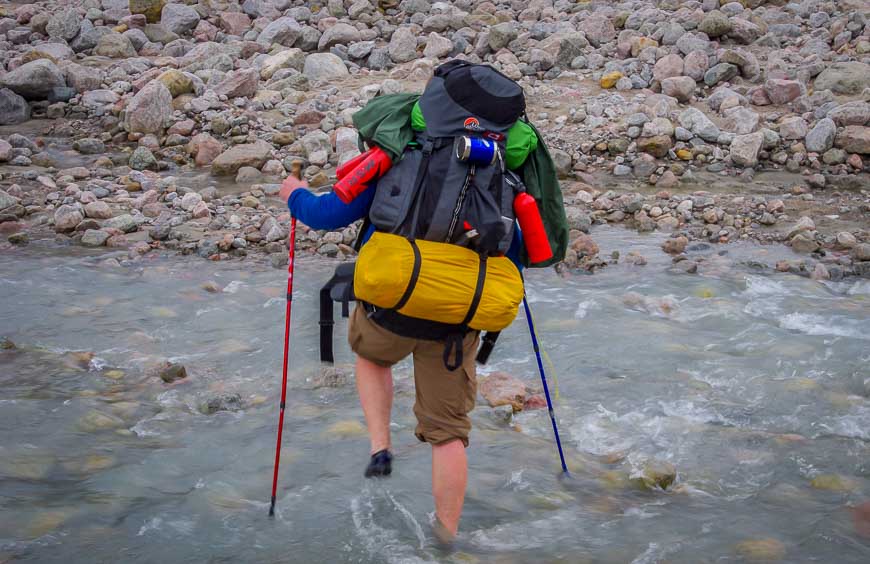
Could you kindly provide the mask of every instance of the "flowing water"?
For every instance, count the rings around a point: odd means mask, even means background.
[[[218,263],[168,257],[128,263],[78,248],[57,249],[38,243],[0,255],[1,333],[18,346],[0,352],[0,562],[457,562],[686,563],[776,559],[787,562],[869,562],[870,541],[857,532],[850,508],[870,499],[870,285],[865,279],[828,284],[752,268],[790,251],[746,244],[696,250],[706,257],[697,276],[669,272],[670,259],[659,250],[660,238],[610,228],[595,233],[603,252],[639,250],[650,264],[610,266],[593,276],[560,277],[551,271],[528,273],[529,296],[545,351],[560,429],[573,479],[562,480],[546,409],[518,414],[509,426],[483,405],[474,412],[468,495],[457,548],[449,553],[437,546],[431,534],[430,451],[413,438],[413,383],[407,362],[397,367],[393,433],[397,457],[391,479],[374,482],[362,478],[368,447],[352,377],[319,378],[316,296],[332,267],[321,261],[298,261],[287,412],[276,518],[267,517],[280,383],[285,273],[253,261]],[[522,311],[481,373],[501,369],[540,386]],[[645,489],[636,479],[651,460],[674,465],[678,477],[667,490]],[[187,366],[188,378],[168,385],[147,372],[150,363],[167,358]],[[239,394],[242,409],[205,414],[209,398]],[[340,322],[335,337],[339,364],[351,361]],[[219,294],[203,290],[207,281],[224,288]]]

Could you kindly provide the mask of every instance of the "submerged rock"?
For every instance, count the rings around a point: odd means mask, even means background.
[[[524,383],[516,378],[504,372],[495,372],[484,378],[479,381],[478,390],[491,407],[496,407],[504,405],[510,405],[514,412],[522,411],[524,402],[526,397],[526,387]]]
[[[240,394],[223,394],[209,399],[200,405],[200,411],[207,416],[221,411],[238,411],[243,409],[243,402]]]
[[[744,561],[754,563],[765,563],[781,561],[786,557],[786,550],[785,546],[781,541],[771,538],[764,538],[762,539],[753,539],[740,542],[735,548],[736,552]]]
[[[675,466],[668,462],[657,460],[651,460],[646,463],[640,475],[640,479],[644,486],[651,489],[659,489],[666,490],[676,481],[677,475],[677,471]]]
[[[171,383],[187,377],[187,372],[185,366],[178,363],[165,362],[150,370],[153,375],[158,377],[166,383]]]

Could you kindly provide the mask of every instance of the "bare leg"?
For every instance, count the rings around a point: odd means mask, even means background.
[[[370,437],[372,454],[391,447],[390,431],[389,427],[393,396],[393,385],[391,369],[380,366],[370,361],[358,356],[356,364],[356,382]]]
[[[456,535],[463,506],[467,481],[467,459],[463,442],[457,439],[443,444],[432,446],[432,486],[437,518],[452,536]]]

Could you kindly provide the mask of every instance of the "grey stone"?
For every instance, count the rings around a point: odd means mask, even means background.
[[[404,63],[412,60],[417,57],[416,48],[417,46],[416,37],[409,28],[403,27],[396,30],[391,37],[388,49],[389,55],[392,61],[396,63]]]
[[[133,170],[157,170],[157,160],[151,151],[145,147],[137,147],[130,156],[128,164]]]
[[[55,211],[54,218],[54,223],[55,231],[60,232],[67,232],[72,231],[83,221],[84,216],[79,205],[70,205],[66,204],[61,206]]]
[[[322,35],[319,40],[318,45],[318,50],[326,50],[336,45],[347,45],[361,40],[361,34],[358,29],[346,23],[339,22],[327,29]]]
[[[708,70],[704,75],[704,82],[709,86],[714,86],[719,83],[730,80],[738,75],[739,71],[738,67],[729,63],[719,63]]]
[[[331,53],[314,53],[306,57],[303,69],[303,75],[311,81],[329,81],[344,78],[350,74],[344,62],[337,56]]]
[[[729,33],[732,29],[732,23],[726,15],[720,11],[715,10],[706,14],[698,26],[699,31],[705,33],[712,38],[716,38]]]
[[[128,37],[119,33],[113,32],[102,36],[94,50],[94,54],[111,58],[117,58],[121,59],[126,58],[135,57],[137,54],[136,50]]]
[[[78,35],[82,22],[82,18],[75,9],[69,8],[56,13],[50,18],[46,27],[46,31],[49,37],[66,41],[70,41]]]
[[[0,125],[13,125],[25,122],[30,119],[30,107],[26,100],[11,90],[4,88],[0,88]]]
[[[173,3],[164,5],[161,15],[160,23],[173,33],[180,35],[186,34],[194,29],[200,21],[200,14],[193,8],[184,4]]]
[[[168,123],[172,115],[172,97],[170,92],[162,82],[157,80],[152,80],[133,97],[126,109],[125,123],[128,131],[144,133],[160,133]]]
[[[865,89],[870,87],[870,65],[855,61],[834,63],[828,67],[817,76],[814,85],[816,91],[825,90],[830,90],[836,94],[851,95],[858,95]]]
[[[513,22],[503,22],[489,27],[489,46],[494,52],[507,46],[512,41],[517,38],[518,34],[516,26]]]
[[[805,143],[806,149],[811,152],[822,153],[830,149],[833,145],[836,134],[836,125],[832,119],[824,118],[818,122],[806,136]]]
[[[0,77],[0,87],[8,88],[28,100],[45,100],[55,87],[67,86],[61,70],[53,63],[46,59],[38,59],[25,64],[5,74]]]
[[[138,227],[138,223],[132,215],[128,214],[122,214],[107,220],[102,224],[102,228],[106,229],[107,228],[118,229],[126,233],[134,232]]]
[[[730,145],[730,154],[732,162],[736,165],[749,168],[758,165],[758,155],[762,147],[764,137],[761,132],[756,132],[745,135],[739,135],[735,136]]]
[[[302,33],[302,27],[294,19],[287,17],[280,17],[266,26],[257,38],[257,42],[268,47],[275,43],[290,47],[299,39]]]
[[[110,235],[104,231],[96,229],[87,229],[81,239],[81,245],[88,247],[99,247],[104,246]]]

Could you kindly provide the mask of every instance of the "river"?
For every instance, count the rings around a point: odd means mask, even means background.
[[[455,552],[444,552],[431,537],[430,454],[413,436],[413,383],[408,362],[397,367],[393,430],[397,459],[390,479],[370,482],[362,477],[368,445],[352,378],[319,379],[317,291],[331,273],[330,264],[318,259],[298,260],[287,412],[276,518],[267,517],[280,383],[285,273],[252,260],[217,263],[169,256],[137,260],[39,241],[0,255],[1,334],[17,346],[0,352],[0,562],[464,562],[679,563],[760,561],[859,563],[870,561],[870,541],[857,533],[849,508],[870,499],[870,282],[858,279],[825,284],[757,267],[791,255],[789,249],[744,243],[720,247],[696,246],[690,254],[705,257],[696,276],[673,272],[659,236],[608,228],[592,232],[605,255],[638,251],[649,263],[640,267],[623,260],[595,274],[561,277],[551,270],[527,273],[527,289],[549,364],[549,378],[572,479],[561,479],[547,410],[520,413],[508,426],[481,404],[473,415],[468,496]],[[501,370],[540,385],[522,311],[481,373]],[[651,461],[672,464],[678,475],[668,490],[643,488],[635,479]],[[186,365],[188,378],[168,385],[147,372],[147,366],[163,358]],[[339,366],[351,362],[344,323],[338,323],[335,340]],[[236,395],[230,410],[206,414],[209,399]]]

